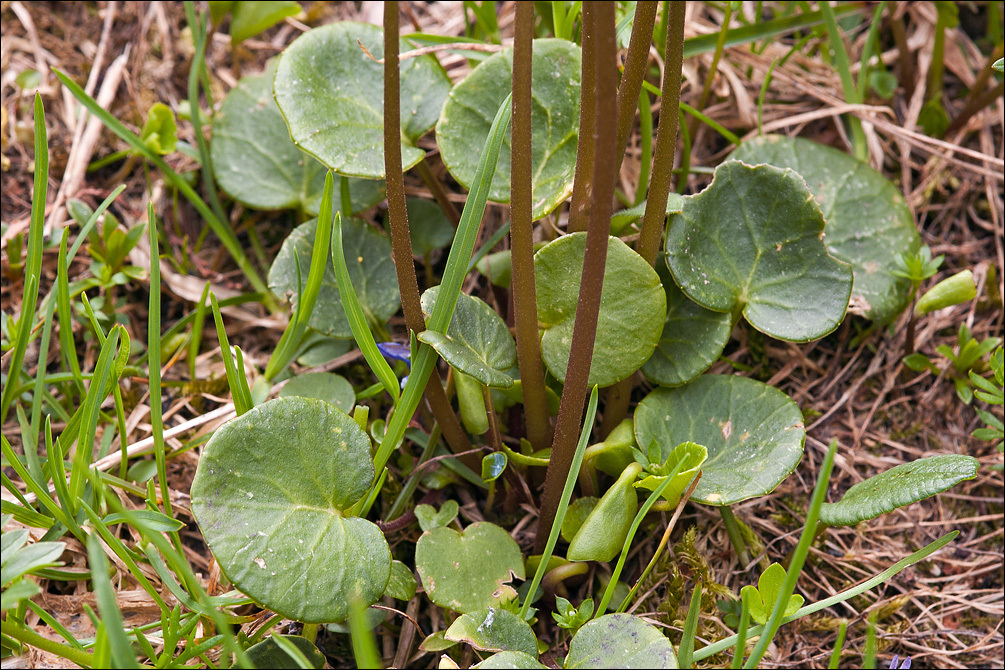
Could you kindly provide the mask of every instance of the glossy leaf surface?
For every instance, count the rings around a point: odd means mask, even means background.
[[[389,547],[380,530],[368,520],[346,516],[345,511],[364,495],[374,478],[369,439],[351,417],[324,401],[304,398],[276,398],[249,411],[218,429],[206,445],[192,487],[192,508],[207,541],[224,573],[238,589],[269,609],[293,620],[316,623],[342,621],[348,616],[351,601],[356,597],[369,606],[383,594],[392,568]]]
[[[659,340],[666,314],[666,297],[657,273],[637,254],[618,238],[609,237],[607,257],[593,359],[588,385],[609,386],[627,377],[640,368],[652,354]],[[565,378],[571,348],[587,233],[574,233],[556,239],[536,253],[534,260],[539,322],[544,331],[542,337],[542,357],[551,374],[563,382]]]
[[[751,164],[765,163],[782,168],[791,168],[801,175],[820,206],[826,223],[824,240],[831,254],[851,264],[855,275],[849,310],[881,322],[889,321],[906,308],[910,285],[908,281],[895,275],[898,255],[917,251],[921,243],[911,212],[898,188],[878,172],[849,154],[807,139],[772,136],[755,137],[743,143],[730,157]]]
[[[566,40],[541,39],[534,41],[532,87],[532,182],[533,194],[532,217],[538,219],[549,213],[571,194],[577,150],[581,75],[581,52],[578,46]],[[473,181],[481,151],[497,109],[512,89],[512,49],[492,56],[481,63],[451,91],[437,126],[436,138],[443,160],[451,174],[468,189]],[[496,202],[510,202],[510,141],[508,133],[489,191],[489,199]]]
[[[513,379],[506,371],[513,367],[517,360],[516,345],[504,320],[485,302],[472,296],[460,293],[447,333],[426,330],[418,335],[419,340],[433,347],[440,356],[456,369],[472,377],[487,386],[498,388],[510,388],[513,384]],[[440,287],[436,286],[426,290],[421,297],[422,309],[427,316],[432,313]]]
[[[381,28],[368,24],[341,22],[318,27],[304,34],[284,50],[277,68],[274,88],[276,101],[288,124],[294,143],[343,176],[384,178],[383,133],[383,65],[373,60],[383,58],[383,37]],[[425,154],[414,143],[436,123],[451,83],[434,56],[424,56],[400,61],[401,95],[402,161],[404,169],[412,168]],[[402,53],[412,49],[406,40],[399,44]],[[365,53],[360,44],[368,50],[372,58]]]
[[[636,440],[639,445],[648,445],[655,439],[666,459],[680,442],[691,441],[707,448],[708,458],[701,467],[703,475],[691,499],[705,504],[728,505],[769,493],[793,471],[801,458],[805,436],[801,412],[796,404],[784,393],[764,383],[744,377],[717,375],[704,375],[684,386],[671,389],[663,387],[652,392],[639,404],[634,415]]]
[[[752,167],[734,160],[718,166],[712,184],[699,194],[686,197],[682,213],[671,220],[666,239],[667,263],[677,284],[689,298],[710,310],[743,314],[752,326],[771,336],[792,341],[807,341],[819,338],[834,330],[844,317],[852,287],[852,267],[828,254],[822,238],[824,220],[818,205],[797,173],[765,165]]]

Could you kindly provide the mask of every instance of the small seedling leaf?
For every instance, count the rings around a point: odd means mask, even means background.
[[[551,212],[571,194],[577,153],[581,71],[581,50],[570,41],[555,39],[534,40],[532,87],[533,102],[532,115],[532,183],[533,193],[532,216],[536,220]],[[512,49],[491,56],[481,63],[450,93],[437,126],[436,137],[444,163],[458,182],[469,188],[473,182],[481,152],[497,109],[512,89]],[[510,202],[510,139],[508,134],[487,196],[494,202]]]
[[[563,668],[628,668],[678,668],[677,661],[672,644],[656,627],[633,615],[621,614],[610,614],[595,619],[582,627],[573,638]]]
[[[355,421],[331,404],[312,398],[276,398],[249,411],[221,427],[207,443],[192,485],[192,508],[207,541],[224,573],[235,586],[254,600],[284,617],[310,623],[344,621],[354,598],[370,605],[383,595],[392,565],[389,548],[380,530],[368,520],[346,516],[346,511],[366,493],[374,478],[369,439]]]
[[[462,613],[474,612],[499,605],[514,598],[517,592],[507,583],[514,577],[525,579],[524,565],[519,546],[503,528],[487,522],[476,522],[460,533],[444,526],[424,532],[417,543],[415,556],[416,566],[424,589],[433,603]]]
[[[445,527],[452,523],[457,516],[459,511],[459,504],[454,500],[448,500],[444,502],[439,511],[427,504],[420,504],[415,508],[414,513],[422,531],[429,531],[441,527]]]
[[[402,601],[409,601],[415,595],[417,588],[416,580],[411,570],[402,561],[392,560],[390,576],[385,593],[386,595]]]
[[[666,316],[666,296],[656,271],[618,238],[609,237],[603,287],[593,357],[588,384],[606,387],[624,379],[640,368],[650,357],[657,346]],[[539,322],[544,330],[541,343],[543,359],[551,374],[561,381],[565,379],[571,348],[587,233],[574,233],[556,239],[536,253],[534,260]]]
[[[773,563],[759,576],[757,588],[751,585],[744,586],[741,590],[741,597],[746,600],[750,609],[750,615],[753,620],[762,625],[767,622],[775,605],[781,594],[786,577],[786,571],[779,563]],[[788,598],[783,616],[790,616],[801,608],[804,601],[802,595],[794,594]]]
[[[275,99],[287,122],[293,142],[341,175],[375,179],[384,177],[383,98],[383,64],[374,61],[383,57],[383,36],[381,28],[369,24],[342,22],[316,28],[302,35],[283,52],[277,67],[274,85]],[[451,85],[449,78],[434,56],[427,55],[400,61],[401,96],[402,162],[404,170],[411,168],[423,158],[425,152],[414,145],[417,140],[435,125]],[[400,44],[401,53],[413,48],[403,39]]]
[[[929,457],[900,465],[852,486],[845,494],[841,501],[836,503],[824,503],[821,509],[820,521],[835,526],[853,525],[929,497],[949,489],[962,481],[975,478],[979,467],[978,461],[970,456],[952,454]]]
[[[699,194],[686,197],[683,212],[670,223],[666,241],[667,262],[675,280],[689,298],[710,310],[743,314],[752,326],[771,336],[792,341],[807,341],[819,338],[834,330],[844,318],[852,287],[851,266],[829,255],[822,239],[825,219],[803,180],[796,172],[767,165],[751,166],[731,160],[717,167],[712,184]]]
[[[769,493],[794,470],[802,455],[805,432],[800,408],[784,393],[764,383],[744,377],[717,375],[704,375],[686,385],[674,389],[661,388],[650,393],[639,405],[634,415],[636,442],[648,445],[653,438],[659,443],[666,458],[680,442],[691,441],[707,447],[708,458],[701,467],[703,475],[690,500],[711,505],[729,505]]]

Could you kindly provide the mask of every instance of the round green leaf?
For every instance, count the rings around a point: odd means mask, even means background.
[[[764,383],[744,377],[717,375],[704,375],[679,388],[659,388],[648,395],[639,405],[634,415],[636,440],[641,445],[648,445],[655,438],[665,461],[676,446],[687,440],[707,447],[708,458],[702,466],[703,476],[690,500],[711,505],[729,505],[769,493],[793,471],[801,458],[805,436],[801,413],[797,405],[784,393]]]
[[[710,310],[743,314],[753,327],[773,337],[793,341],[807,341],[819,338],[834,330],[845,316],[852,285],[851,266],[829,255],[822,239],[825,219],[802,178],[794,172],[765,165],[753,167],[731,160],[717,167],[712,184],[698,195],[686,197],[682,213],[671,220],[666,240],[667,262],[675,280],[688,297]]]
[[[314,28],[297,39],[283,52],[277,69],[274,86],[276,101],[288,124],[294,143],[342,175],[369,178],[384,178],[383,131],[383,65],[374,61],[383,57],[383,36],[381,28],[368,24],[342,22]],[[436,122],[452,83],[433,55],[400,61],[401,93],[402,165],[407,170],[422,160],[425,152],[414,145]],[[400,45],[402,53],[413,48],[403,39]],[[362,50],[360,43],[372,54],[373,59]]]
[[[485,610],[464,614],[457,619],[447,630],[444,637],[448,640],[466,643],[479,650],[492,652],[517,651],[533,656],[537,655],[537,640],[529,625],[510,611],[490,607]]]
[[[580,629],[571,642],[564,666],[568,669],[579,668],[623,668],[627,669],[658,668],[678,668],[677,660],[671,643],[656,627],[635,616],[626,614],[610,614],[592,620]]]
[[[455,229],[437,203],[427,200],[416,198],[407,198],[406,207],[413,253],[418,256],[422,256],[434,250],[445,248],[453,241]]]
[[[296,397],[315,398],[329,402],[348,414],[353,409],[355,402],[355,393],[351,384],[343,377],[334,373],[323,372],[319,373],[311,373],[299,375],[288,381],[279,393],[279,397]]]
[[[970,456],[960,455],[939,455],[900,465],[852,486],[838,503],[823,503],[819,520],[830,525],[839,526],[853,525],[924,499],[949,489],[962,481],[976,478],[979,462]]]
[[[825,239],[829,253],[851,264],[854,272],[854,283],[849,310],[880,322],[890,321],[907,306],[910,282],[893,274],[900,254],[917,252],[921,242],[911,212],[899,190],[880,173],[845,152],[805,139],[779,136],[764,136],[745,141],[730,157],[750,164],[764,163],[783,168],[791,168],[801,175],[818,202],[826,222]]]
[[[588,385],[609,386],[627,377],[640,368],[652,354],[659,340],[666,314],[666,296],[655,270],[618,238],[609,237],[607,256],[593,358]],[[534,258],[539,322],[544,330],[541,343],[543,360],[553,376],[564,382],[570,353],[585,252],[586,233],[574,233],[556,239],[538,251]]]
[[[384,593],[391,567],[390,551],[381,531],[367,520],[345,516],[345,511],[364,495],[374,479],[369,440],[353,419],[327,402],[304,398],[278,398],[254,408],[220,428],[206,445],[191,490],[193,512],[207,541],[228,579],[252,599],[286,618],[311,623],[345,620],[354,597],[370,605]]]
[[[453,367],[489,387],[506,388],[513,386],[513,379],[507,372],[517,361],[516,345],[504,320],[485,302],[472,296],[460,293],[447,333],[443,333],[427,330],[418,335],[419,340],[428,344]],[[421,297],[422,309],[427,316],[432,313],[440,286],[435,286],[426,290]]]
[[[314,158],[298,149],[291,139],[285,122],[272,96],[272,86],[276,60],[272,60],[263,74],[245,76],[226,96],[214,121],[211,148],[214,174],[219,185],[229,196],[252,208],[265,209],[301,208],[312,215],[317,215],[324,184],[326,168]],[[384,183],[377,180],[348,179],[353,211],[363,211],[384,198]],[[337,176],[334,190],[337,196],[340,187]]]
[[[730,314],[707,309],[689,299],[677,286],[672,277],[662,277],[667,300],[667,315],[659,342],[653,354],[642,367],[643,374],[651,381],[664,386],[677,386],[687,383],[709,368],[719,357],[728,341],[732,326]],[[657,267],[666,267],[665,263],[659,263]]]
[[[415,550],[416,567],[426,593],[435,604],[463,613],[473,612],[497,606],[516,597],[516,591],[507,583],[514,577],[525,579],[524,565],[519,546],[505,530],[489,522],[476,522],[460,533],[445,527],[432,528],[420,537]]]
[[[246,650],[247,657],[257,668],[271,668],[279,670],[293,670],[300,667],[294,659],[276,643],[275,634],[265,640],[251,647]],[[313,668],[323,668],[326,661],[325,657],[315,645],[302,636],[279,636],[293,644],[308,660]]]
[[[390,241],[377,229],[356,218],[344,218],[342,222],[344,252],[352,284],[368,321],[372,325],[382,324],[399,310],[400,300],[396,272],[392,261]],[[269,272],[269,286],[278,295],[289,294],[295,308],[298,293],[295,255],[299,258],[301,281],[306,283],[310,268],[317,221],[312,220],[297,227],[285,240]],[[331,337],[349,338],[353,336],[338,290],[334,267],[329,253],[318,298],[308,323],[311,328]]]
[[[532,87],[532,181],[533,195],[532,216],[536,220],[549,213],[571,194],[577,153],[581,71],[581,50],[577,45],[561,39],[540,39],[534,41]],[[451,91],[437,126],[436,137],[443,161],[454,178],[468,189],[472,185],[484,143],[496,111],[512,89],[512,49],[491,56],[478,65],[469,76]],[[488,198],[496,202],[510,202],[510,141],[508,130],[504,147],[501,151]]]

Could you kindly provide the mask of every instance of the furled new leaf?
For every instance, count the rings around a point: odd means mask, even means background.
[[[853,525],[929,497],[949,489],[962,481],[972,479],[976,476],[979,465],[978,461],[970,456],[951,454],[930,457],[899,465],[853,486],[847,491],[841,501],[834,503],[824,503],[821,509],[820,521],[834,526]]]

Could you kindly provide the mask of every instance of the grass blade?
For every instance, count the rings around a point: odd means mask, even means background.
[[[92,582],[99,611],[104,625],[110,648],[112,662],[116,668],[132,668],[139,667],[125,631],[123,619],[116,602],[116,595],[108,576],[110,567],[97,536],[92,534],[87,537],[88,562],[91,568]]]
[[[699,618],[702,592],[702,584],[700,579],[695,585],[691,598],[687,616],[684,623],[681,643],[678,650],[678,664],[680,668],[692,668],[695,637]]]
[[[151,201],[148,205],[148,230],[150,253],[148,322],[147,335],[150,418],[151,422],[158,481],[162,494],[165,513],[173,517],[167,480],[162,408],[160,347],[162,343],[160,317],[161,308],[160,299],[161,295],[160,282],[159,249],[156,217],[153,204]],[[126,437],[124,433],[121,437],[121,444],[126,444]]]
[[[598,402],[598,387],[594,386],[591,392],[580,437],[564,487],[546,545],[526,598],[521,607],[519,615],[524,621],[528,609],[542,580],[559,537],[561,529],[582,464],[583,458],[589,439],[596,414]]]
[[[234,353],[230,345],[223,323],[219,305],[214,294],[210,291],[210,298],[220,346],[227,377],[236,411],[238,416],[252,409],[253,405],[246,378],[239,375],[234,360]]]
[[[311,263],[306,286],[298,297],[296,310],[266,367],[265,374],[266,379],[271,380],[283,370],[295,353],[301,342],[318,297],[327,264],[327,258],[332,227],[333,183],[333,174],[330,169],[326,176],[320,207],[312,253]],[[300,257],[294,256],[298,263]],[[397,391],[397,381],[394,386]]]
[[[335,214],[331,237],[331,253],[335,270],[336,279],[343,306],[355,340],[371,369],[383,386],[391,396],[395,406],[399,405],[399,382],[385,359],[377,347],[352,284],[345,258],[342,237],[341,211]],[[331,204],[329,200],[329,214]]]
[[[0,423],[5,423],[8,411],[14,398],[14,391],[18,386],[24,358],[30,334],[33,328],[39,288],[43,247],[44,223],[48,178],[48,155],[44,108],[40,95],[36,92],[34,104],[34,123],[35,153],[34,190],[32,201],[25,272],[25,281],[17,332],[9,367],[9,375],[0,400]]]
[[[111,114],[99,106],[84,90],[65,74],[54,69],[54,73],[57,77],[80,102],[105,125],[163,173],[172,186],[184,195],[207,222],[256,291],[265,294],[265,302],[272,311],[277,309],[268,287],[251,263],[228,223],[220,220],[210,208],[188,184],[158,155],[150,149],[133,133]]]

